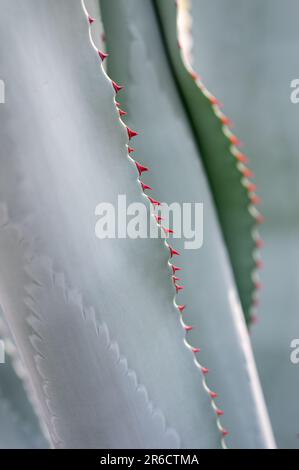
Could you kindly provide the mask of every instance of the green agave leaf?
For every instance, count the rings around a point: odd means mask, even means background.
[[[130,128],[138,130],[140,134],[134,141],[135,152],[131,154],[134,159],[151,170],[142,175],[142,181],[154,189],[144,191],[156,200],[167,203],[204,202],[204,243],[200,249],[184,249],[184,239],[174,238],[167,241],[181,254],[170,261],[184,269],[176,273],[185,289],[176,296],[176,303],[187,306],[181,317],[181,324],[195,327],[186,336],[187,346],[200,347],[202,352],[195,354],[195,365],[207,366],[211,370],[202,386],[209,395],[209,389],[219,393],[219,397],[212,404],[224,410],[224,416],[217,422],[231,431],[226,440],[228,447],[274,447],[274,443],[257,376],[247,331],[226,252],[209,188],[198,151],[169,66],[161,38],[156,15],[152,3],[138,0],[127,0],[123,3],[116,0],[101,0],[100,5],[107,43],[108,58],[105,62],[110,76],[118,83],[125,87],[125,92],[121,91],[118,96],[120,107],[128,113],[122,119]]]
[[[1,170],[0,175],[0,264],[0,293],[3,310],[29,374],[54,446],[70,448],[94,447],[189,448],[220,447],[220,438],[210,400],[200,383],[201,379],[190,352],[183,344],[184,337],[173,301],[173,292],[167,266],[168,254],[159,239],[97,239],[95,235],[95,207],[104,201],[116,207],[119,195],[125,195],[128,203],[145,201],[138,186],[136,165],[127,158],[127,132],[119,121],[114,101],[115,93],[111,82],[100,67],[100,59],[90,42],[88,32],[90,28],[86,12],[79,1],[35,0],[2,0],[0,23],[0,71],[6,86],[6,103],[0,107]],[[264,433],[258,426],[257,437]],[[259,442],[264,443],[263,434]]]
[[[193,70],[183,61],[177,38],[177,9],[175,0],[158,0],[154,2],[160,21],[161,29],[168,53],[168,57],[181,94],[208,178],[225,240],[231,261],[247,324],[251,321],[253,296],[256,286],[255,274],[256,262],[253,255],[259,239],[256,229],[256,223],[261,217],[250,200],[251,192],[250,171],[243,163],[244,156],[237,147],[236,137],[232,134],[226,123],[226,118],[219,108],[216,98],[209,93]]]
[[[298,104],[294,105],[290,99],[291,89],[290,84],[293,79],[298,77],[298,63],[297,54],[299,43],[297,18],[299,13],[298,1],[288,0],[283,3],[278,0],[250,1],[217,0],[213,2],[193,1],[193,28],[194,46],[193,50],[195,69],[200,65],[205,80],[223,102],[227,104],[229,114],[235,122],[237,132],[246,142],[261,193],[266,221],[262,231],[265,247],[262,252],[264,260],[259,324],[252,331],[252,342],[270,415],[279,448],[299,448],[298,424],[299,406],[298,399],[299,379],[298,366],[290,361],[291,341],[298,337],[299,325],[298,309],[299,301],[298,277],[299,255],[298,245],[299,235],[299,198],[298,179],[299,171],[298,148]],[[231,70],[238,70],[238,75],[233,74]]]

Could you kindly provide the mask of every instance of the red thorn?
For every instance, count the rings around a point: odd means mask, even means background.
[[[224,413],[224,411],[220,409],[216,409],[216,412],[217,416],[222,416]]]
[[[120,109],[119,110],[119,114],[120,116],[124,116],[127,115],[127,112]]]
[[[138,132],[134,131],[128,127],[127,126],[127,131],[129,140],[130,140],[134,137],[138,135]]]
[[[160,202],[156,200],[149,196],[147,196],[147,197],[151,203],[155,206],[160,206],[161,204]]]
[[[255,298],[253,301],[253,306],[257,307],[261,304],[260,303],[259,299]]]
[[[260,238],[256,240],[256,245],[258,249],[259,247],[259,249],[263,247],[264,247],[264,243],[263,239]]]
[[[262,269],[264,266],[263,261],[261,260],[257,260],[256,262],[256,266],[258,269]]]
[[[134,152],[136,150],[134,148],[129,146],[128,148],[128,152],[129,154]]]
[[[209,393],[211,397],[212,399],[213,397],[213,399],[218,397],[218,394],[216,392],[210,391]]]
[[[194,347],[192,347],[192,351],[193,353],[197,353],[200,352],[200,348]]]
[[[257,315],[252,315],[251,319],[251,323],[254,325],[258,323],[259,319]]]
[[[241,144],[240,140],[234,135],[231,135],[229,138],[230,142],[234,145],[237,146]]]
[[[135,164],[139,173],[139,175],[140,177],[142,173],[148,171],[148,168],[144,166],[142,166],[142,165],[135,161]]]
[[[209,369],[205,367],[202,367],[201,369],[202,373],[206,375],[209,371]]]
[[[177,307],[181,314],[182,312],[183,314],[184,309],[185,311],[186,305],[178,305]]]
[[[262,284],[258,282],[256,283],[255,284],[255,289],[257,290],[261,290],[262,288]]]
[[[176,276],[173,275],[172,278],[173,282],[178,282],[176,281],[182,280]]]
[[[210,102],[214,105],[218,105],[220,104],[218,99],[216,97],[212,96],[210,97],[209,98]]]
[[[141,185],[143,191],[148,190],[152,190],[152,188],[148,185],[142,182],[141,183],[140,181]]]
[[[253,183],[251,183],[247,186],[248,190],[248,191],[253,192],[255,192],[257,190],[257,186]]]
[[[254,173],[248,168],[244,168],[242,171],[243,175],[248,178],[250,178],[254,177]]]
[[[99,50],[98,49],[98,54],[100,57],[103,62],[109,55],[108,53],[105,53]]]
[[[172,265],[172,270],[175,275],[176,270],[177,271],[181,271],[183,269],[173,264]]]
[[[176,284],[175,286],[176,290],[176,294],[177,293],[182,290],[184,289],[184,287]]]
[[[171,229],[164,227],[163,228],[164,232],[170,234],[174,234],[174,231]]]
[[[179,257],[180,253],[179,252],[170,246],[169,245],[170,255],[171,259],[174,255],[178,255]]]
[[[184,327],[185,331],[188,331],[186,332],[193,330],[193,327],[191,326],[185,325]]]
[[[255,205],[257,205],[261,204],[261,199],[258,195],[254,194],[255,195],[250,196],[251,202]]]
[[[95,22],[95,18],[94,18],[90,16],[88,16],[88,20],[89,24],[91,24]]]
[[[240,152],[238,152],[236,156],[237,159],[241,162],[245,164],[249,163],[248,162],[248,159],[246,155]]]
[[[124,86],[119,85],[115,82],[112,80],[111,82],[116,94],[124,88]]]
[[[199,75],[194,71],[191,71],[190,74],[192,79],[195,81],[198,79],[199,79]]]
[[[225,437],[230,433],[225,429],[223,429],[222,432],[223,437]]]
[[[222,124],[229,126],[232,126],[233,123],[232,122],[227,116],[224,115],[220,117]]]
[[[162,216],[158,215],[155,215],[155,216],[157,223],[159,223],[163,220],[164,220]]]
[[[257,223],[259,224],[263,224],[265,220],[264,216],[262,214],[258,214],[256,218]]]
[[[116,106],[118,107],[122,106],[120,105],[122,104],[117,101],[115,101]]]

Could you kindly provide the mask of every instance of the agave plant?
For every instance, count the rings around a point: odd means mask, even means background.
[[[298,337],[298,237],[299,233],[298,220],[298,135],[297,131],[298,109],[290,100],[291,82],[297,75],[297,52],[299,45],[297,30],[298,2],[289,0],[282,5],[278,0],[261,2],[241,0],[237,6],[233,0],[206,2],[200,0],[192,3],[193,60],[217,95],[225,104],[229,114],[233,118],[238,135],[245,139],[262,197],[266,222],[261,230],[265,244],[263,251],[264,265],[262,280],[263,291],[258,324],[252,331],[253,346],[278,447],[298,448],[298,406],[297,393],[299,385],[297,366],[289,360],[290,346],[293,339]],[[238,68],[238,74],[231,73]]]
[[[3,319],[2,334],[13,353],[11,361],[0,368],[2,395],[0,414],[6,427],[1,447],[110,448],[274,448],[275,444],[247,331],[254,318],[257,299],[261,239],[256,226],[263,220],[255,205],[259,201],[246,158],[217,99],[208,90],[190,62],[189,2],[169,0],[39,0],[1,0],[0,35],[0,72],[5,85],[5,104],[0,107],[1,162],[0,185],[0,290]],[[118,195],[125,195],[127,202],[146,203],[144,218],[158,225],[166,239],[118,237],[100,240],[94,235],[98,204],[103,201],[117,207]],[[160,203],[202,202],[204,206],[204,242],[202,248],[189,251],[156,214]],[[23,433],[18,423],[21,419],[31,432]]]

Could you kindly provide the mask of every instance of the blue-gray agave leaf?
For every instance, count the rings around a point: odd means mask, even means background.
[[[26,372],[19,358],[11,337],[8,336],[7,329],[2,318],[0,318],[0,335],[4,345],[4,363],[0,363],[0,449],[25,448],[48,448],[48,443],[43,434],[37,418],[27,397],[26,391],[29,384],[24,382],[24,376]],[[30,399],[33,395],[30,391]],[[27,387],[25,392],[24,384]]]
[[[273,447],[274,443],[259,383],[249,340],[231,270],[204,171],[199,158],[188,120],[180,100],[162,42],[152,2],[101,0],[101,13],[107,40],[108,62],[108,73],[118,82],[126,86],[126,92],[118,99],[128,114],[124,119],[129,127],[141,129],[140,137],[136,140],[134,157],[152,170],[144,175],[143,182],[154,188],[153,198],[166,203],[204,202],[204,242],[200,249],[184,249],[184,238],[170,241],[181,254],[177,262],[183,269],[181,277],[186,289],[177,298],[178,302],[187,305],[184,315],[185,324],[195,326],[187,335],[189,344],[202,348],[199,362],[210,369],[207,380],[209,387],[219,393],[216,405],[225,411],[221,421],[229,430],[231,435],[227,439],[227,445],[233,447]]]
[[[90,43],[88,31],[89,25],[80,1],[35,0],[2,0],[0,24],[0,71],[6,86],[6,102],[0,109],[1,168],[0,179],[0,264],[0,293],[3,310],[29,374],[54,446],[70,448],[83,447],[220,447],[220,440],[209,398],[201,386],[201,379],[190,352],[184,346],[177,310],[173,307],[173,293],[167,265],[168,254],[159,239],[98,239],[95,235],[95,209],[100,202],[109,202],[116,208],[119,194],[126,195],[127,203],[144,201],[137,180],[136,166],[127,158],[127,135],[118,118],[112,85],[101,68],[99,58]]]

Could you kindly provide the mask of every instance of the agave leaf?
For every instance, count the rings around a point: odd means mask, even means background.
[[[42,433],[36,416],[34,413],[31,405],[27,398],[22,382],[15,372],[10,355],[6,353],[5,363],[0,365],[0,449],[29,448],[47,448],[48,444]]]
[[[140,130],[140,136],[135,140],[133,157],[151,169],[143,175],[142,181],[155,189],[146,192],[159,201],[169,203],[204,202],[204,245],[199,249],[184,249],[184,239],[173,239],[168,242],[182,254],[174,262],[184,269],[178,275],[186,289],[177,296],[176,303],[188,305],[183,313],[183,324],[195,326],[186,336],[188,343],[203,350],[196,356],[200,363],[210,368],[206,386],[219,393],[219,399],[212,403],[225,411],[220,423],[231,431],[226,443],[230,447],[272,447],[274,444],[255,368],[246,328],[212,199],[198,151],[171,72],[160,35],[154,9],[151,2],[107,0],[101,0],[100,4],[107,43],[107,50],[110,54],[107,60],[108,73],[118,82],[125,86],[126,92],[119,95],[120,106],[129,114],[123,118],[128,126]]]
[[[290,361],[291,341],[298,336],[299,327],[298,310],[299,299],[298,278],[299,255],[298,246],[299,233],[298,186],[299,165],[298,154],[298,106],[291,103],[290,81],[298,77],[297,53],[299,45],[297,20],[299,12],[298,2],[291,0],[282,3],[278,0],[250,1],[243,0],[237,3],[231,0],[208,2],[200,0],[193,2],[193,30],[194,44],[193,51],[195,68],[200,67],[206,82],[222,101],[227,104],[227,110],[235,123],[237,132],[246,142],[262,199],[266,221],[262,231],[265,247],[262,252],[264,261],[259,322],[252,332],[253,345],[274,431],[279,447],[298,448],[298,420],[299,410],[298,397],[299,381],[298,366]],[[238,70],[237,76],[231,71]]]
[[[250,174],[248,169],[239,159],[244,157],[235,144],[236,137],[232,134],[228,126],[223,123],[224,116],[219,108],[214,96],[209,93],[193,70],[184,63],[177,39],[177,9],[175,0],[158,0],[154,2],[160,20],[161,28],[173,72],[182,97],[207,175],[212,192],[223,233],[230,257],[246,320],[249,324],[251,317],[251,311],[253,296],[255,289],[255,280],[253,276],[256,265],[253,255],[258,239],[256,231],[256,218],[261,218],[250,200],[250,182],[246,175]]]
[[[19,438],[6,432],[7,424],[5,420],[1,421],[0,434],[3,433],[4,439],[0,438],[0,442],[5,449],[7,440],[11,443],[8,446],[29,448],[34,447],[39,447],[44,448],[49,446],[49,435],[41,416],[39,403],[32,388],[30,378],[17,348],[13,337],[5,320],[2,310],[0,308],[0,337],[4,345],[4,351],[5,365],[0,367],[1,387],[0,391],[5,408],[12,410],[15,416],[9,426],[13,423],[18,423],[18,427],[27,431],[28,435],[22,444],[19,442]],[[13,432],[17,434],[19,433],[12,428]],[[27,437],[31,435],[29,442]]]
[[[6,102],[0,109],[1,164],[0,185],[0,264],[0,293],[3,310],[27,368],[53,443],[56,447],[218,447],[220,441],[209,399],[201,386],[198,371],[194,366],[192,355],[184,346],[177,311],[172,304],[173,294],[167,266],[168,255],[159,239],[97,239],[95,235],[95,208],[101,201],[116,205],[119,193],[127,196],[127,203],[144,201],[137,183],[137,167],[126,157],[127,132],[120,123],[114,103],[114,89],[101,68],[99,57],[90,44],[88,33],[89,25],[80,1],[71,0],[1,1],[0,36],[0,69],[6,85]]]

